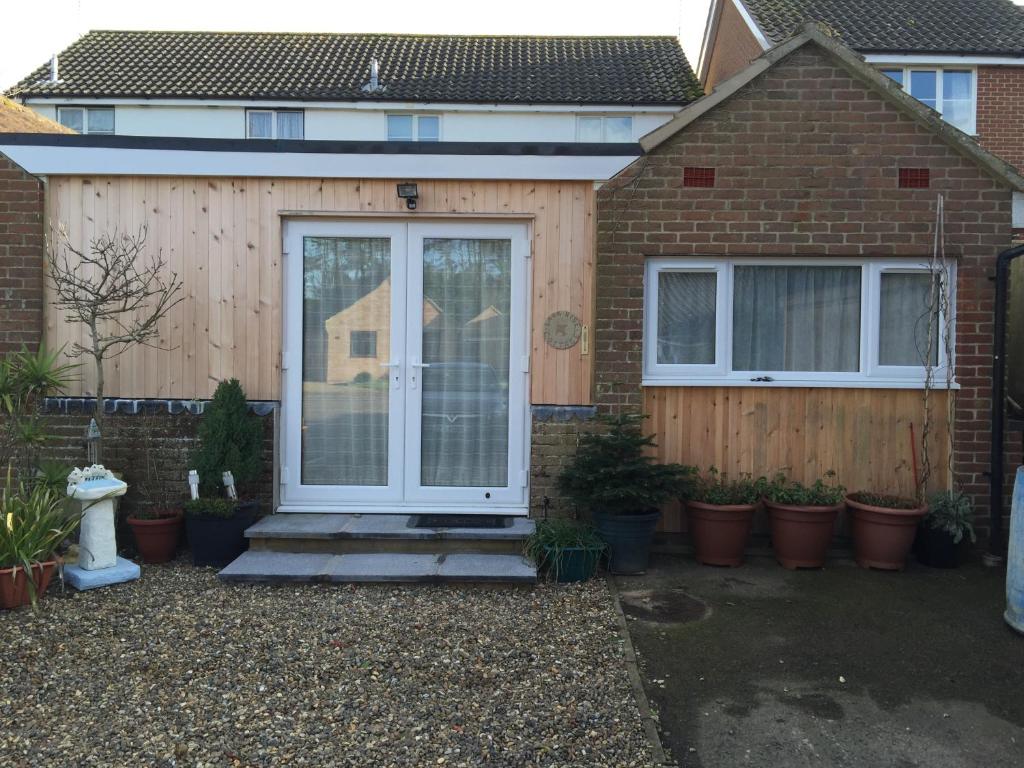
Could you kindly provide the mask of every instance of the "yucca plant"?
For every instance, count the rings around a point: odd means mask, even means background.
[[[31,603],[34,607],[38,597],[33,577],[33,567],[52,559],[60,546],[80,525],[81,514],[67,512],[64,494],[42,483],[27,484],[22,481],[14,481],[12,468],[8,467],[5,484],[0,495],[0,569],[12,569],[9,577],[15,580],[19,566],[24,570]]]

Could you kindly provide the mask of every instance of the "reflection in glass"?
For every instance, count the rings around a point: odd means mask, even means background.
[[[503,487],[508,485],[509,377],[511,289],[511,241],[505,240],[453,239],[428,238],[423,241],[423,362],[429,366],[423,369],[422,392],[421,481],[424,486]]]
[[[391,250],[389,238],[327,237],[306,237],[303,241],[304,276],[303,299],[303,367],[301,483],[309,485],[387,485],[389,385],[386,364],[389,360],[391,332]]]

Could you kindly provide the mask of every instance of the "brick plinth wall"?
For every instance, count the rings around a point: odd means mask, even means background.
[[[651,256],[906,256],[926,260],[932,252],[937,194],[946,196],[946,252],[958,261],[957,378],[962,387],[958,396],[955,472],[978,508],[980,522],[987,516],[987,487],[994,265],[998,252],[1010,244],[1011,190],[883,99],[812,43],[776,64],[716,108],[690,124],[599,191],[595,363],[596,402],[603,412],[636,411],[642,408],[641,377],[644,261]],[[714,167],[718,176],[714,188],[683,188],[683,166]],[[898,175],[900,167],[929,168],[932,185],[927,189],[899,189]]]
[[[24,345],[34,350],[41,338],[43,325],[42,315],[44,262],[43,205],[43,186],[40,180],[27,172],[0,153],[0,354],[19,349]]]
[[[532,410],[530,490],[529,510],[532,517],[559,516],[574,516],[579,512],[571,501],[565,498],[557,488],[558,477],[575,455],[580,435],[592,427],[595,408],[588,406],[534,406]]]
[[[1024,169],[1024,131],[1021,127],[1018,116],[1024,103],[1024,67],[1000,67],[984,66],[977,69],[977,118],[976,131],[979,144],[1019,169]]]

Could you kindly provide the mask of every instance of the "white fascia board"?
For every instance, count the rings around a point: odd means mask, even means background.
[[[611,178],[637,159],[636,155],[620,156],[566,156],[518,155],[372,154],[276,153],[15,145],[0,145],[0,152],[33,175],[120,175],[351,178],[471,179],[518,180],[605,180]]]
[[[703,83],[705,75],[705,70],[709,60],[709,46],[712,36],[717,31],[719,18],[718,14],[722,0],[713,0],[710,4],[698,60],[697,71],[696,71],[698,79]]]
[[[359,110],[382,112],[416,111],[540,113],[554,113],[577,112],[642,114],[647,113],[673,113],[681,109],[678,105],[524,104],[481,103],[323,101],[299,100],[178,99],[170,98],[151,99],[133,98],[76,97],[30,97],[23,100],[26,105],[43,104],[70,105],[94,104],[108,106],[128,105],[142,107],[244,107],[254,109],[297,109],[301,108]]]
[[[763,50],[767,50],[774,45],[769,41],[745,6],[742,0],[731,0],[757,41],[761,46]]]
[[[1011,66],[1024,67],[1024,58],[970,55],[887,54],[865,54],[864,58],[866,62],[873,64],[926,65],[959,65],[976,66],[980,65],[997,66]]]

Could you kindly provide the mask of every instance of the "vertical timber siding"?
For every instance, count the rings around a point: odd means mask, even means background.
[[[921,390],[641,387],[644,261],[657,256],[905,257],[925,261],[932,254],[937,194],[946,197],[946,255],[957,260],[957,377],[954,473],[982,514],[987,508],[987,486],[994,265],[997,253],[1009,244],[1012,191],[877,95],[812,43],[794,52],[640,160],[599,191],[595,401],[603,412],[650,410],[667,459],[763,474],[788,466],[797,479],[807,480],[834,468],[843,484],[897,492],[908,488],[909,424],[921,433]],[[714,189],[683,189],[682,168],[688,164],[717,168],[717,181]],[[929,167],[931,189],[898,189],[899,167]],[[942,469],[948,452],[937,450],[932,486],[941,487],[952,479]],[[946,425],[939,423],[934,438],[944,440]],[[945,409],[936,401],[937,421]]]
[[[431,214],[522,215],[533,223],[531,319],[532,403],[577,405],[591,403],[591,355],[583,355],[581,344],[567,350],[555,350],[543,342],[543,319],[556,310],[571,310],[587,325],[592,325],[594,188],[588,182],[499,182],[419,181],[419,209],[411,216],[395,193],[394,180],[152,177],[51,177],[48,214],[49,227],[63,227],[76,247],[85,247],[92,238],[116,228],[132,232],[147,224],[149,248],[160,250],[171,268],[185,280],[185,300],[160,327],[160,344],[170,351],[139,347],[111,361],[107,377],[107,395],[128,398],[208,398],[219,380],[237,376],[253,400],[280,400],[282,312],[281,211],[351,214],[394,214],[410,220],[430,218]],[[51,345],[85,338],[81,327],[66,324],[53,307],[46,307],[45,330]],[[90,394],[95,383],[87,370],[78,394]]]

